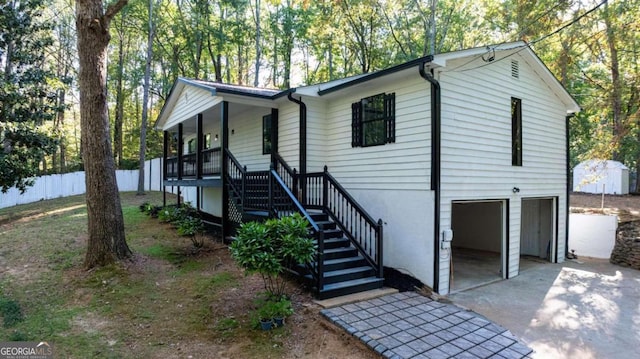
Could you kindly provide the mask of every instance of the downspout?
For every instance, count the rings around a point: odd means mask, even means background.
[[[302,205],[306,205],[307,191],[306,179],[307,167],[307,111],[306,104],[300,99],[296,99],[292,96],[292,92],[290,92],[287,97],[291,101],[299,105],[299,131],[300,135],[299,142],[299,179],[299,186],[301,190]]]
[[[572,184],[570,173],[570,119],[576,115],[573,112],[565,117],[566,146],[566,191],[565,230],[565,258],[569,257],[568,256],[569,250],[569,228],[570,206],[570,195]],[[556,247],[556,255],[555,262],[558,263],[558,252]]]
[[[433,291],[439,292],[439,287],[440,229],[440,172],[441,158],[440,154],[441,142],[441,90],[439,82],[433,76],[433,74],[425,69],[425,61],[419,65],[419,72],[421,77],[428,81],[431,85],[431,146],[431,190],[434,191],[434,241],[434,270]]]

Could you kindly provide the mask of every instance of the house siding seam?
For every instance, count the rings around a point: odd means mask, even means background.
[[[451,203],[456,200],[491,199],[509,201],[508,262],[508,277],[517,276],[519,269],[521,206],[522,198],[558,197],[558,227],[554,231],[557,235],[559,260],[564,259],[566,198],[565,159],[565,124],[566,106],[555,96],[550,96],[549,88],[518,53],[512,57],[520,62],[520,79],[511,78],[510,62],[506,61],[464,72],[441,72],[438,77],[442,87],[442,191],[440,224],[442,230],[451,228]],[[523,113],[523,167],[511,166],[511,125],[510,100],[512,96],[522,99]],[[449,293],[449,258],[440,260],[440,294]],[[465,60],[464,59],[449,62],[448,67],[455,68]],[[513,194],[512,187],[519,187],[521,192]]]

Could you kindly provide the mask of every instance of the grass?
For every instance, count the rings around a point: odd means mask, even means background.
[[[129,358],[206,357],[258,358],[296,357],[322,349],[327,356],[342,357],[353,352],[353,348],[332,354],[328,351],[341,347],[335,339],[329,346],[330,335],[314,320],[266,332],[253,329],[251,320],[256,293],[263,291],[261,278],[244,275],[231,259],[228,250],[218,242],[208,241],[202,249],[195,251],[189,238],[179,236],[171,225],[162,223],[141,213],[138,207],[143,201],[161,205],[162,197],[159,193],[138,197],[133,193],[125,193],[121,195],[127,242],[135,254],[133,260],[87,271],[82,266],[86,248],[87,226],[85,199],[79,196],[47,201],[0,210],[0,320],[0,340],[25,341],[47,341],[54,344],[56,357],[67,358]],[[298,348],[298,354],[290,354],[291,348]]]
[[[9,328],[24,320],[21,308],[18,302],[14,300],[8,298],[0,297],[0,314],[3,318],[3,324],[5,328]]]
[[[177,236],[170,226],[160,224],[139,211],[139,201],[161,204],[161,198],[158,194],[148,195],[141,199],[131,194],[122,194],[127,241],[137,255],[133,264],[117,264],[87,272],[81,268],[86,242],[86,209],[83,195],[0,210],[0,268],[8,268],[0,285],[0,314],[4,324],[0,330],[0,339],[37,341],[46,340],[55,343],[57,356],[70,358],[99,357],[151,357],[164,350],[168,341],[178,341],[183,337],[194,339],[206,337],[206,332],[213,327],[209,305],[219,291],[238,284],[237,275],[227,272],[212,273],[210,259],[205,255],[193,255],[190,240]],[[239,321],[235,319],[216,324],[225,335],[233,335],[239,328]],[[130,351],[128,345],[137,342],[148,343],[135,351]]]

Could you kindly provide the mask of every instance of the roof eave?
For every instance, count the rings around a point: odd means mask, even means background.
[[[338,85],[319,90],[318,95],[322,96],[331,93],[356,85],[365,82],[403,70],[416,66],[422,63],[428,63],[433,61],[433,55],[427,55],[427,56],[416,59],[405,63],[381,70],[374,72],[368,74],[364,76],[356,78],[351,81],[346,82]]]

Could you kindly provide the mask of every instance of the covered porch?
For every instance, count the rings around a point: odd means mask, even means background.
[[[270,90],[262,90],[266,93],[246,93],[238,94],[236,88],[227,89],[225,85],[205,83],[193,80],[178,81],[168,101],[173,101],[171,113],[161,114],[157,126],[161,125],[164,135],[164,154],[163,185],[169,186],[222,187],[225,151],[231,152],[246,166],[253,170],[267,170],[271,161],[271,149],[277,149],[278,112]],[[194,86],[184,86],[183,81]]]

